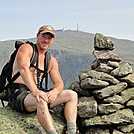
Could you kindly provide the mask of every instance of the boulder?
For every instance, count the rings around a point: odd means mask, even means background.
[[[92,89],[96,89],[105,87],[109,85],[109,83],[108,82],[96,79],[87,78],[83,80],[82,80],[80,84],[81,88],[84,89],[90,89],[88,90]]]
[[[93,91],[91,90],[85,89],[83,90],[80,86],[80,82],[78,81],[76,81],[72,83],[69,88],[70,89],[74,91],[78,94],[79,97],[85,97],[92,96],[93,95]]]
[[[80,81],[86,78],[88,78],[88,73],[84,71],[85,72],[80,72],[78,75],[78,77]]]
[[[118,95],[114,95],[112,96],[107,98],[103,100],[105,104],[106,103],[116,103],[123,104],[124,103],[124,99],[120,96]]]
[[[91,65],[91,70],[94,70],[100,65],[101,61],[102,60],[98,60],[96,59]]]
[[[113,130],[113,134],[123,134],[123,133],[117,130]]]
[[[110,133],[109,129],[105,128],[91,127],[89,128],[88,128],[82,133],[85,134],[110,134]]]
[[[95,97],[80,97],[78,103],[78,115],[83,118],[93,117],[97,115],[97,103],[94,98]]]
[[[119,130],[124,133],[128,133],[134,131],[134,124],[130,124],[128,125],[122,125],[118,126],[118,130]]]
[[[95,70],[99,72],[111,73],[110,72],[114,69],[111,67],[106,64],[102,63],[100,63],[100,64]]]
[[[119,63],[119,67],[113,70],[113,72],[112,70],[110,74],[115,77],[122,77],[132,73],[132,64],[124,61],[122,61]]]
[[[100,80],[105,81],[111,84],[116,84],[120,82],[117,80],[117,79],[110,75],[106,73],[102,72],[98,72],[94,70],[92,70],[88,72],[87,75],[89,78],[96,79]]]
[[[127,102],[126,107],[128,107],[132,109],[134,112],[134,100],[131,100]]]
[[[134,119],[133,112],[131,109],[124,109],[122,110],[118,110],[117,112],[107,115],[100,116],[96,116],[92,118],[90,118],[82,119],[82,125],[85,126],[100,125],[108,125],[121,124],[130,123],[134,123]]]
[[[134,74],[130,74],[126,76],[121,78],[120,80],[121,80],[128,83],[129,86],[134,86]]]
[[[124,106],[120,104],[116,104],[110,103],[108,104],[99,104],[98,107],[98,112],[101,114],[109,114],[115,112],[124,107]]]
[[[108,60],[107,65],[112,67],[114,68],[117,68],[119,66],[119,62],[113,61],[109,61]]]
[[[110,51],[101,50],[103,51],[94,50],[93,53],[93,55],[97,58],[95,59],[100,60],[104,62],[105,61],[110,61],[108,60],[115,61],[121,61],[121,58],[116,54]]]
[[[97,33],[95,34],[94,43],[94,48],[97,49],[102,50],[100,49],[113,50],[114,48],[114,44],[110,39],[99,33]]]
[[[113,85],[100,89],[101,90],[96,90],[93,92],[96,97],[100,99],[103,99],[107,97],[112,96],[120,92],[126,88],[127,87],[127,83],[123,82],[121,82],[115,85]]]
[[[121,92],[121,96],[123,99],[124,103],[131,99],[134,99],[134,88],[129,88]]]

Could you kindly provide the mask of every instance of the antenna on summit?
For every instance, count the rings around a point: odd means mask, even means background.
[[[79,31],[79,26],[77,21],[77,31]]]

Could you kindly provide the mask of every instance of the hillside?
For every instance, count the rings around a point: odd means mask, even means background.
[[[59,63],[59,67],[61,75],[65,84],[66,89],[73,81],[74,81],[78,79],[77,76],[80,71],[85,70],[90,70],[90,66],[93,61],[94,61],[94,57],[92,54],[94,42],[94,34],[78,31],[66,30],[67,31],[62,31],[56,32],[56,36],[55,41],[49,50],[52,55],[56,57],[56,58]],[[108,37],[114,42],[115,46],[114,54],[115,53],[116,53],[123,59],[129,61],[134,62],[134,52],[133,54],[134,46],[134,41],[125,40],[121,39],[117,39],[112,37]],[[8,58],[13,50],[14,50],[14,40],[9,40],[5,41],[0,41],[0,57],[1,61],[0,63],[0,67],[1,69],[3,65],[7,60],[8,62]],[[26,40],[29,40],[33,42],[37,41],[36,40],[35,38],[30,38],[32,39],[19,39],[24,41]]]

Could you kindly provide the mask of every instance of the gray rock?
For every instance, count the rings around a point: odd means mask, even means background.
[[[110,61],[108,60],[117,61],[121,61],[121,59],[118,55],[113,53],[114,52],[106,51],[102,50],[104,51],[99,51],[95,50],[94,49],[93,54],[96,58],[98,60]]]
[[[110,103],[111,104],[99,104],[98,106],[98,110],[100,114],[109,114],[115,112],[120,109],[123,108],[123,105]]]
[[[97,103],[94,98],[95,97],[80,97],[78,103],[78,115],[82,118],[84,118],[93,117],[97,115]]]
[[[113,133],[111,134],[123,134],[123,133],[117,130],[113,130]]]
[[[127,102],[126,106],[130,108],[134,111],[134,100],[131,100]]]
[[[84,97],[92,96],[93,95],[93,91],[91,90],[84,89],[84,91],[80,86],[80,82],[78,81],[76,81],[72,83],[69,88],[70,89],[74,91],[78,94],[79,97],[86,96]]]
[[[122,77],[127,75],[131,73],[132,73],[132,67],[130,63],[123,61],[122,60],[119,64],[119,67],[113,70],[113,72],[112,70],[110,74],[113,76],[118,77]]]
[[[125,133],[134,131],[134,124],[130,124],[126,125],[122,125],[118,126],[118,128],[121,132]]]
[[[119,66],[119,62],[113,61],[108,61],[107,65],[113,67],[113,68],[117,68]]]
[[[114,48],[114,44],[110,39],[99,33],[97,33],[95,34],[94,43],[94,48],[97,49],[109,50],[113,50]]]
[[[121,92],[121,96],[124,100],[124,103],[131,99],[134,99],[134,88],[129,88]]]
[[[109,85],[109,83],[104,81],[95,79],[87,78],[83,80],[82,80],[80,84],[81,88],[84,89],[96,89],[105,87]]]
[[[89,128],[86,130],[87,131],[82,134],[110,134],[110,133],[109,129],[104,128],[92,127],[90,128]]]
[[[78,75],[78,77],[80,81],[86,78],[88,78],[88,72],[80,72]]]
[[[106,125],[121,124],[130,123],[134,123],[134,118],[133,111],[130,109],[122,109],[124,110],[119,110],[115,113],[114,113],[107,115],[100,116],[96,116],[92,118],[82,119],[81,122],[82,120],[82,125],[84,126],[99,125]]]
[[[127,87],[127,83],[123,82],[119,83],[115,85],[110,86],[103,88],[102,89],[93,91],[93,93],[97,98],[102,99],[106,98],[107,97],[112,96],[120,92],[126,88]]]
[[[106,81],[112,84],[116,84],[120,82],[117,80],[117,79],[110,75],[106,73],[102,72],[98,72],[94,70],[92,70],[87,73],[88,77],[93,78],[91,79],[96,79],[104,81]]]
[[[101,61],[96,59],[91,65],[91,70],[94,70],[100,65]]]
[[[127,75],[127,76],[120,79],[122,81],[124,81],[128,83],[128,85],[133,86],[134,86],[134,74],[131,74]]]
[[[114,69],[106,64],[102,63],[94,70],[101,72],[109,73]]]
[[[109,97],[103,100],[104,102],[113,103],[118,103],[123,104],[124,103],[124,99],[120,96],[119,95],[115,95],[111,97]]]

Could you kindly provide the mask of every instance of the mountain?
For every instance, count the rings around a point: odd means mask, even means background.
[[[78,77],[77,76],[80,71],[90,70],[90,66],[92,62],[93,62],[95,58],[92,53],[94,49],[94,34],[78,31],[67,30],[65,31],[60,31],[56,32],[56,36],[55,41],[49,49],[51,55],[55,56],[59,64],[59,69],[62,77],[65,84],[65,88],[69,87],[71,83],[78,79]],[[134,48],[134,41],[127,40],[123,39],[119,39],[111,37],[108,37],[114,42],[115,46],[114,53],[116,53],[124,60],[134,62],[134,52],[133,54]],[[0,41],[0,60],[1,60],[0,64],[0,68],[2,68],[3,64],[8,61],[8,59],[10,55],[14,49],[14,44],[15,40],[9,40],[5,41]],[[29,38],[31,39],[18,39],[22,41],[27,41],[27,40],[31,41],[35,43],[37,39],[33,38]],[[51,87],[51,82],[50,85]]]

